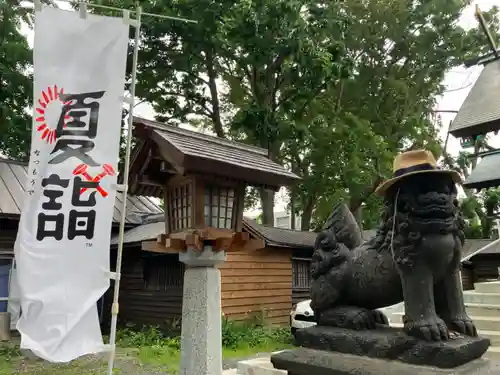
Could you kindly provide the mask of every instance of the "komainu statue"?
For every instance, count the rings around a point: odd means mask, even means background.
[[[361,244],[361,233],[346,205],[338,205],[321,233],[317,237],[312,264],[311,304],[319,324],[354,329],[369,329],[388,323],[387,317],[376,309],[405,301],[404,331],[409,335],[427,341],[443,341],[449,339],[451,331],[467,336],[477,336],[476,328],[465,311],[459,271],[462,246],[464,242],[464,223],[459,210],[455,183],[460,182],[460,176],[455,171],[439,169],[431,153],[422,149],[401,154],[394,160],[394,177],[378,187],[377,193],[385,197],[385,210],[382,217],[383,223],[373,239]]]

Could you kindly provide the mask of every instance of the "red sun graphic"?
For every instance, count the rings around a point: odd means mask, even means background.
[[[56,132],[58,117],[54,120],[55,122],[54,126],[50,126],[49,121],[53,119],[47,119],[47,111],[50,106],[56,103],[58,109],[63,105],[70,104],[71,101],[63,102],[60,96],[64,93],[64,88],[58,89],[57,85],[52,86],[54,87],[48,86],[46,90],[42,90],[40,99],[37,100],[39,104],[35,109],[38,115],[36,119],[37,125],[37,130],[41,135],[41,139],[45,141],[48,144],[54,143],[57,137]],[[70,118],[72,117],[65,113],[64,120],[64,128]]]

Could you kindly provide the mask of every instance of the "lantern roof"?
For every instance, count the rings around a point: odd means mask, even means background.
[[[134,116],[135,134],[139,141],[133,152],[131,168],[131,178],[137,182],[137,175],[144,172],[154,153],[168,164],[171,173],[184,175],[189,174],[196,174],[209,175],[237,180],[252,186],[264,186],[275,189],[292,184],[300,178],[277,163],[268,158],[268,150],[228,140]],[[134,184],[130,184],[132,188],[131,194],[141,194],[136,183],[134,188]],[[158,197],[161,193],[150,190],[151,194]]]
[[[500,106],[498,102],[498,98],[500,94],[500,60],[495,60],[486,63],[477,80],[460,108],[458,113],[450,126],[449,133],[458,138],[462,138],[474,136],[494,131],[500,130]]]
[[[470,189],[480,189],[500,186],[500,168],[498,167],[500,164],[500,152],[497,152],[484,155],[480,161],[477,165],[472,171],[469,176],[463,184],[464,187]]]

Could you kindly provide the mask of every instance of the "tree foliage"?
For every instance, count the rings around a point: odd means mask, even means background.
[[[21,32],[22,25],[32,28],[34,19],[34,12],[29,6],[30,1],[6,0],[0,2],[0,152],[10,158],[24,161],[28,159],[31,140],[31,126],[32,122],[29,109],[32,105],[33,89],[32,78],[32,52],[29,46],[26,35]],[[43,3],[54,5],[53,0],[42,0]]]
[[[435,98],[444,92],[442,82],[444,74],[450,69],[461,64],[466,59],[485,51],[484,37],[478,29],[466,31],[456,24],[467,2],[433,1],[413,2],[411,6],[405,1],[388,0],[375,2],[343,1],[343,11],[350,20],[349,31],[343,39],[347,55],[353,65],[353,74],[340,82],[322,97],[318,98],[319,105],[312,110],[314,118],[325,122],[323,133],[332,135],[328,141],[319,142],[315,147],[298,147],[309,151],[302,155],[302,175],[306,177],[301,184],[298,208],[307,214],[310,202],[317,202],[313,209],[315,222],[319,224],[324,220],[334,202],[344,200],[349,203],[351,209],[354,213],[365,203],[363,211],[369,215],[363,223],[369,227],[375,224],[381,202],[371,194],[382,179],[390,176],[393,158],[397,152],[411,148],[424,147],[431,150],[439,158],[441,149],[431,114],[435,104]],[[306,139],[315,139],[314,134],[319,129],[315,126],[308,126],[310,134]],[[488,16],[490,20],[494,18],[494,9]],[[322,190],[322,194],[317,195],[317,189]],[[323,157],[328,161],[322,164]],[[329,106],[325,103],[335,103]]]
[[[218,137],[228,137],[268,148],[270,157],[292,169],[303,179],[291,192],[295,198],[295,210],[302,214],[303,229],[308,229],[310,222],[320,226],[334,202],[345,199],[356,214],[364,204],[364,223],[370,227],[374,224],[380,201],[371,194],[380,181],[391,173],[392,159],[397,152],[413,147],[427,147],[439,157],[441,150],[431,116],[436,96],[443,93],[442,79],[445,73],[485,47],[484,38],[477,29],[466,31],[456,24],[467,2],[440,0],[436,1],[424,0],[409,3],[403,0],[326,2],[303,0],[281,1],[208,1],[178,0],[170,3],[141,2],[146,12],[179,16],[198,20],[197,24],[151,19],[145,20],[139,66],[137,94],[152,104],[160,120],[190,123],[210,128]],[[272,223],[273,194],[261,192],[264,223]],[[116,5],[132,7],[132,2],[116,0]]]
[[[31,130],[31,117],[27,111],[28,107],[32,105],[32,82],[29,70],[32,63],[32,55],[25,36],[20,33],[21,21],[29,21],[25,10],[21,8],[18,2],[6,1],[0,3],[0,151],[6,156],[24,161],[29,153]]]
[[[282,150],[285,141],[296,135],[293,129],[297,120],[325,85],[347,75],[348,71],[342,60],[343,52],[342,44],[332,39],[331,34],[342,35],[345,31],[345,21],[331,5],[327,7],[316,1],[301,0],[233,1],[182,0],[170,3],[152,4],[143,1],[145,11],[160,14],[171,14],[197,20],[197,25],[150,19],[145,24],[139,66],[137,94],[152,104],[160,120],[188,122],[209,127],[218,137],[228,137],[267,148],[271,158],[279,162],[283,160]],[[267,191],[261,191],[264,212],[263,221],[269,224],[273,219],[274,194]],[[116,5],[126,6],[132,4],[120,1]]]
[[[484,35],[477,29],[467,31],[458,26],[458,19],[470,1],[422,0],[411,2],[399,0],[325,2],[314,0],[177,0],[168,2],[139,1],[145,12],[195,19],[197,24],[143,17],[136,94],[152,105],[160,120],[176,123],[187,123],[208,129],[216,135],[266,147],[270,157],[296,172],[303,180],[290,191],[294,198],[294,211],[301,214],[303,230],[320,226],[334,203],[343,199],[368,229],[376,224],[381,201],[372,194],[379,182],[391,174],[392,160],[396,153],[411,148],[426,147],[440,157],[442,150],[431,116],[436,96],[443,94],[442,78],[448,70],[483,52],[487,46]],[[2,17],[0,64],[2,105],[0,146],[7,155],[23,157],[28,152],[30,118],[25,110],[31,103],[31,85],[29,73],[31,55],[25,39],[19,32],[19,20],[24,16],[17,2],[0,6]],[[272,224],[274,193],[264,190],[249,192],[262,201],[264,224]],[[111,0],[108,5],[132,9],[138,2],[130,0]],[[498,13],[495,9],[485,14],[494,31],[498,31]],[[445,153],[445,160],[456,169],[465,159],[453,160]]]

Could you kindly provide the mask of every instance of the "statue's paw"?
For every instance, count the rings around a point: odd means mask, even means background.
[[[404,329],[407,334],[414,337],[427,341],[445,341],[449,339],[449,332],[447,327],[443,320],[438,317],[413,321],[406,319]]]
[[[365,312],[358,312],[355,314],[350,315],[352,316],[348,316],[346,323],[346,327],[349,328],[357,330],[370,329],[371,324],[370,323],[370,316]]]
[[[463,314],[450,319],[449,324],[449,329],[465,335],[475,337],[478,335],[475,325],[472,320],[467,314]]]
[[[376,329],[376,322],[373,311],[361,308],[348,306],[341,306],[322,311],[319,316],[318,323],[320,325],[327,326],[331,326],[356,330]]]
[[[384,313],[379,310],[372,310],[371,313],[373,319],[376,324],[383,325],[389,325],[389,321],[387,317]]]
[[[376,317],[373,311],[367,310],[358,310],[360,311],[355,311],[347,317],[347,322],[346,327],[357,330],[364,330],[375,329],[377,323],[375,319]]]

